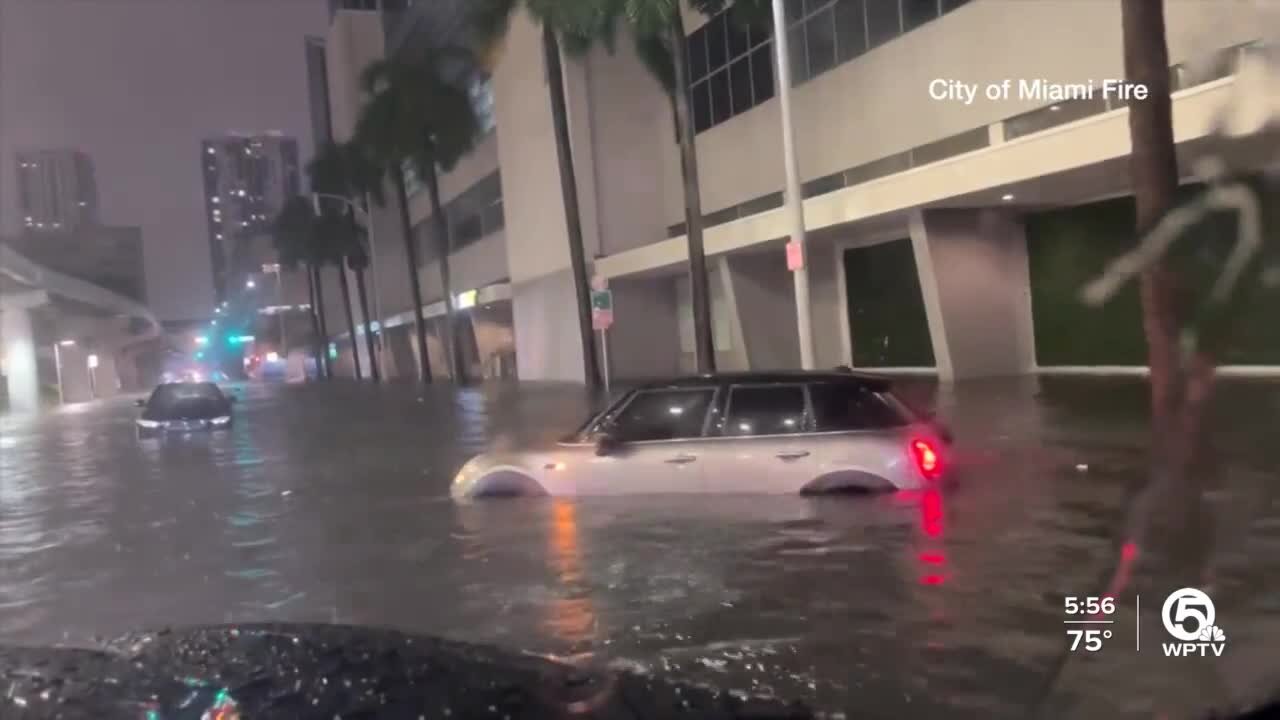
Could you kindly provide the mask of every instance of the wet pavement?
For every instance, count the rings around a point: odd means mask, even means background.
[[[1120,601],[1101,651],[1069,653],[1062,596],[1100,594],[1115,564],[1117,535],[1135,486],[1146,474],[1145,394],[1136,380],[1062,380],[977,383],[940,393],[925,384],[913,390],[920,403],[936,404],[957,435],[959,479],[942,490],[868,498],[649,497],[487,502],[460,508],[447,498],[451,474],[471,455],[493,445],[544,441],[576,426],[591,403],[580,390],[566,386],[496,385],[464,390],[365,385],[243,386],[234,429],[221,435],[138,442],[129,399],[71,407],[36,419],[0,418],[0,643],[94,647],[99,639],[141,629],[229,622],[326,622],[391,628],[630,669],[726,689],[771,693],[832,713],[866,717],[1201,717],[1205,708],[1245,702],[1280,689],[1280,445],[1280,384],[1224,380],[1212,429],[1214,450],[1201,472],[1206,488],[1190,513],[1158,535]],[[1222,658],[1165,658],[1159,608],[1172,589],[1206,581],[1228,641]]]

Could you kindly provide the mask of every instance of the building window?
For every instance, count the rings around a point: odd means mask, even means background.
[[[788,26],[792,84],[796,86],[965,4],[969,0],[787,0],[785,7]],[[690,100],[696,132],[701,132],[774,97],[773,31],[771,21],[750,25],[737,16],[732,6],[690,34],[686,41],[689,58]]]
[[[443,205],[443,210],[448,228],[450,250],[455,251],[502,229],[505,225],[501,188],[500,173],[495,171]],[[437,257],[439,244],[434,241],[434,221],[428,217],[416,230],[424,250],[420,255],[420,266]]]

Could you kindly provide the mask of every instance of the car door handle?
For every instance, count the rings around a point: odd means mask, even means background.
[[[791,460],[803,458],[809,456],[809,451],[790,451],[788,452],[781,452],[776,454],[776,457],[783,460]]]
[[[690,455],[682,455],[684,454],[667,459],[665,462],[669,464],[675,464],[680,465],[690,463],[696,461],[696,456]]]

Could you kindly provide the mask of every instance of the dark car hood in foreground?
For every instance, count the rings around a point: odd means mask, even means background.
[[[199,719],[203,716],[231,718],[495,718],[811,718],[805,707],[670,684],[633,674],[585,670],[538,657],[391,631],[334,625],[262,624],[202,628],[130,635],[107,644],[103,649],[0,648],[0,718]]]

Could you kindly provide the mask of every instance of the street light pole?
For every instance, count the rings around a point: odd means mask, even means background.
[[[785,190],[786,205],[791,226],[791,243],[796,244],[789,251],[798,256],[798,263],[789,261],[793,272],[801,362],[803,370],[815,368],[809,284],[806,251],[806,236],[802,196],[792,120],[791,91],[791,75],[786,17],[783,0],[772,0],[777,74],[777,90],[781,114],[786,181]]]

